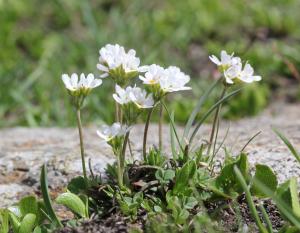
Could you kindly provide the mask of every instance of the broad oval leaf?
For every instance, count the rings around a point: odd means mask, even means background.
[[[20,224],[18,233],[29,233],[33,232],[33,230],[35,226],[36,219],[36,215],[31,213],[27,214],[26,214],[21,222],[21,224]]]
[[[265,194],[259,187],[257,184],[257,180],[258,181],[266,187],[273,192],[275,192],[277,188],[278,183],[276,175],[274,173],[271,168],[266,165],[258,164],[256,166],[256,171],[254,176],[253,179],[250,190],[252,194],[258,197],[265,198],[270,196]]]
[[[87,216],[84,202],[76,195],[72,193],[68,192],[62,194],[57,197],[56,202],[65,206],[75,213],[82,217],[86,218]]]
[[[21,213],[22,216],[24,216],[29,213],[31,213],[37,215],[38,213],[38,205],[37,200],[35,196],[27,196],[23,198],[19,201],[19,206]]]

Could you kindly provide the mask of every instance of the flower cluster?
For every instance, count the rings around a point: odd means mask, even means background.
[[[90,73],[86,76],[82,72],[80,75],[80,80],[78,74],[74,73],[70,75],[66,74],[62,74],[62,81],[63,81],[66,88],[69,92],[69,94],[73,97],[72,100],[75,106],[79,109],[83,104],[85,97],[89,94],[92,89],[97,87],[101,85],[103,80],[99,79],[95,79],[94,75]]]
[[[154,104],[154,101],[151,93],[149,94],[144,90],[140,88],[135,86],[133,87],[129,86],[124,89],[120,87],[117,83],[115,88],[116,92],[116,93],[112,95],[116,102],[120,104],[120,105],[124,105],[128,104],[133,103],[139,108],[152,108]]]
[[[118,137],[122,137],[131,129],[125,125],[120,124],[122,123],[116,122],[115,124],[114,122],[111,126],[107,125],[102,125],[100,128],[100,130],[97,130],[97,135],[103,139],[107,142],[111,141],[113,138]]]
[[[139,76],[140,80],[142,80],[145,85],[147,85],[151,92],[154,93],[155,99],[159,99],[166,94],[172,92],[180,91],[185,90],[189,90],[192,88],[185,86],[190,80],[190,77],[182,72],[178,67],[172,66],[169,67],[165,69],[158,65],[154,64],[150,66],[149,66],[148,70],[143,77],[142,75]]]
[[[220,59],[213,55],[209,57],[211,61],[217,65],[220,71],[224,73],[225,80],[227,84],[233,84],[235,79],[242,81],[242,82],[251,83],[255,81],[259,81],[261,80],[261,76],[254,75],[254,71],[251,65],[247,63],[243,66],[241,59],[239,57],[235,57],[233,53],[231,55],[227,54],[225,50],[221,51]]]
[[[124,47],[117,44],[115,45],[108,44],[104,47],[100,49],[99,54],[100,54],[99,58],[99,62],[96,67],[103,73],[99,76],[102,78],[109,77],[113,78],[116,83],[123,86],[127,84],[129,79],[136,77],[139,72],[144,72],[147,70],[147,66],[140,66],[140,59],[136,55],[136,50],[130,49],[127,53],[124,48]]]
[[[94,75],[90,73],[86,76],[82,73],[80,74],[80,78],[79,80],[78,74],[74,73],[70,75],[66,74],[64,74],[62,75],[62,79],[66,88],[70,91],[72,95],[77,95],[82,93],[86,95],[94,88],[99,86],[102,84],[102,80],[100,79],[95,79]]]

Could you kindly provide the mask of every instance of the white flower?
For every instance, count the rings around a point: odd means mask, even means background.
[[[154,100],[153,99],[152,94],[150,94],[148,95],[146,91],[141,89],[142,88],[133,88],[131,92],[129,93],[130,97],[131,100],[135,103],[138,108],[152,108],[154,104]]]
[[[174,66],[171,66],[164,70],[164,74],[163,75],[159,80],[160,88],[165,92],[172,92],[184,90],[189,90],[192,88],[184,86],[190,81],[190,77],[182,72],[181,72],[179,68]]]
[[[102,125],[100,128],[100,130],[97,130],[97,135],[103,139],[108,142],[115,138],[116,137],[121,137],[125,135],[131,128],[126,126],[127,125],[122,125],[118,122],[114,123],[113,122],[112,126],[106,125]]]
[[[91,73],[86,76],[82,73],[80,76],[80,81],[78,75],[79,74],[74,73],[70,76],[67,74],[63,74],[62,77],[62,81],[63,81],[66,88],[72,92],[80,90],[89,90],[99,86],[102,84],[102,80],[100,79],[95,79],[94,75],[92,74]]]
[[[218,66],[225,70],[229,68],[233,65],[235,65],[239,63],[241,63],[241,59],[238,57],[233,57],[234,53],[230,54],[232,55],[227,54],[227,52],[223,50],[222,50],[220,55],[220,59],[218,58],[214,55],[209,56],[210,60]]]
[[[244,68],[241,72],[238,78],[244,82],[249,83],[251,83],[255,81],[260,81],[262,79],[261,76],[253,75],[254,74],[254,70],[251,65],[247,63]]]
[[[122,69],[122,71],[126,73],[137,72],[144,72],[148,69],[145,65],[140,67],[140,60],[136,55],[136,51],[132,49],[131,49],[126,53],[124,47],[117,44],[114,45],[108,44],[106,46],[101,48],[99,51],[100,56],[99,57],[99,63],[97,64],[97,68],[104,73],[99,77],[104,78],[108,76],[109,76],[110,72],[117,69]]]
[[[153,107],[154,103],[154,101],[152,97],[152,94],[148,95],[146,91],[138,87],[133,87],[129,86],[125,89],[121,88],[118,84],[115,88],[117,93],[113,94],[113,99],[114,97],[115,101],[122,105],[124,104],[133,103],[139,108],[149,108]]]
[[[236,78],[246,83],[251,83],[255,81],[259,81],[262,79],[261,76],[252,75],[254,74],[254,70],[250,64],[246,63],[243,69],[241,63],[234,65],[224,72],[224,75],[226,79],[226,82],[230,84],[234,84],[233,83],[232,79],[235,79]]]
[[[146,72],[144,76],[139,76],[140,80],[142,80],[144,84],[151,85],[158,84],[160,79],[164,74],[164,68],[161,67],[161,66],[154,64],[153,64],[148,67],[148,71]]]
[[[125,104],[127,104],[132,101],[131,100],[129,93],[132,91],[132,87],[129,86],[125,89],[121,88],[120,86],[116,84],[115,88],[116,92],[117,93],[113,94],[113,98],[114,98],[116,102],[122,105]]]

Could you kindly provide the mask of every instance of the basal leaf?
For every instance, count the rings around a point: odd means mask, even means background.
[[[47,171],[46,165],[45,163],[42,167],[40,180],[41,184],[41,189],[45,207],[46,212],[47,210],[47,215],[51,218],[52,222],[53,222],[58,226],[62,226],[62,224],[59,220],[55,213],[53,208],[48,190]]]
[[[56,202],[65,206],[78,215],[85,218],[87,217],[85,206],[84,202],[76,195],[72,193],[68,192],[62,194],[57,197]]]
[[[256,166],[256,171],[254,176],[253,179],[250,190],[252,194],[258,197],[265,198],[271,196],[268,196],[261,190],[257,184],[257,180],[268,188],[273,192],[275,192],[277,188],[278,183],[276,175],[273,172],[271,168],[266,165],[258,164]]]
[[[299,219],[300,217],[300,206],[298,194],[297,179],[294,177],[284,183],[280,185],[276,191],[276,196],[282,200],[293,212]]]
[[[21,213],[22,216],[24,216],[29,213],[31,213],[37,215],[38,213],[38,205],[37,200],[35,196],[29,196],[22,198],[19,202],[19,206]]]
[[[178,193],[183,192],[185,191],[190,179],[192,179],[195,173],[196,169],[196,165],[195,161],[191,160],[187,162],[186,162],[176,175],[175,180],[175,185],[173,191],[174,193]]]
[[[35,226],[36,219],[36,215],[31,213],[29,213],[25,215],[19,227],[18,233],[29,233],[33,232],[33,230]]]

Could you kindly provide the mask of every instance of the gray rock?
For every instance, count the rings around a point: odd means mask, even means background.
[[[65,128],[12,128],[0,130],[0,207],[7,206],[14,202],[16,198],[26,194],[35,192],[39,184],[39,176],[40,168],[43,163],[47,162],[49,171],[48,170],[49,185],[54,189],[66,184],[68,179],[74,175],[81,173],[81,164],[77,129]],[[247,118],[233,122],[225,121],[221,123],[219,141],[223,141],[222,140],[229,125],[230,125],[229,134],[225,141],[226,148],[234,154],[238,154],[239,151],[250,138],[259,131],[261,132],[245,150],[249,155],[249,159],[252,164],[261,163],[270,165],[278,175],[280,182],[290,177],[295,176],[299,177],[300,173],[300,167],[286,147],[274,133],[271,128],[273,126],[283,132],[292,142],[297,149],[300,149],[300,105],[293,105],[277,104],[264,111],[261,115],[251,118]],[[96,135],[96,127],[84,128],[85,145],[87,161],[91,159],[94,172],[102,172],[107,163],[112,163],[115,159],[111,151],[109,146]],[[131,158],[128,154],[128,159],[133,159],[139,158],[142,148],[143,125],[136,125],[132,130],[130,139],[134,154],[134,158]],[[198,133],[197,138],[194,142],[194,146],[201,145],[199,144],[209,137],[210,125],[204,125]],[[158,140],[157,129],[157,125],[151,125],[149,130],[148,143],[148,148],[152,145],[157,145]],[[170,149],[169,126],[165,125],[163,129],[164,147],[167,154],[170,154]],[[221,149],[216,159],[221,160],[224,153]],[[182,135],[182,128],[180,128],[178,134]]]

